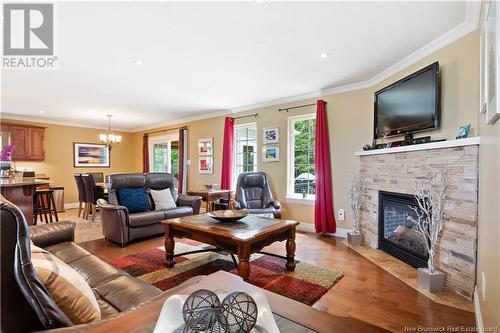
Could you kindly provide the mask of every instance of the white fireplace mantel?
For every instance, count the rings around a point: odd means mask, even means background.
[[[359,151],[355,152],[355,156],[363,156],[384,154],[404,152],[414,151],[435,149],[455,147],[463,146],[478,145],[480,144],[480,137],[470,137],[472,138],[458,139],[420,144],[390,148],[372,150],[364,151]]]

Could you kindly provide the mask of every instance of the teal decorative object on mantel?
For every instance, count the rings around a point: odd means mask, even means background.
[[[456,139],[460,139],[467,138],[470,131],[471,125],[472,124],[468,124],[466,125],[460,126],[458,130]]]

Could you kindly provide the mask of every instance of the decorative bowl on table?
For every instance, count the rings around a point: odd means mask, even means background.
[[[203,185],[205,186],[204,187],[209,191],[214,191],[216,187],[218,184],[207,183]]]
[[[247,216],[248,215],[248,211],[242,210],[216,210],[218,211],[209,212],[208,215],[213,218],[219,221],[224,222],[235,222]]]

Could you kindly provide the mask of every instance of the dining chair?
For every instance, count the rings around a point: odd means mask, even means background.
[[[96,192],[97,189],[95,184],[94,177],[90,174],[82,174],[81,176],[84,184],[86,197],[86,213],[84,217],[86,219],[88,219],[90,212],[92,215],[92,222],[94,222],[97,209],[97,202],[98,196]]]
[[[86,199],[86,192],[84,182],[83,184],[82,174],[78,173],[77,172],[74,176],[78,191],[78,202],[79,200],[78,217],[83,216],[81,217],[85,218],[85,216],[87,208]],[[83,210],[83,214],[82,216],[82,212]]]
[[[104,174],[101,172],[92,172],[94,173],[89,173],[94,179],[95,183],[100,183],[104,182]]]

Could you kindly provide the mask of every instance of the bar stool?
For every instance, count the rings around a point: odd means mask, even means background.
[[[53,215],[57,223],[58,219],[58,215],[57,212],[53,192],[54,194],[54,190],[49,188],[50,189],[39,189],[35,191],[35,206],[34,208],[35,224],[37,224],[38,216],[40,216],[40,222],[43,216],[45,219],[45,223],[53,223]]]

